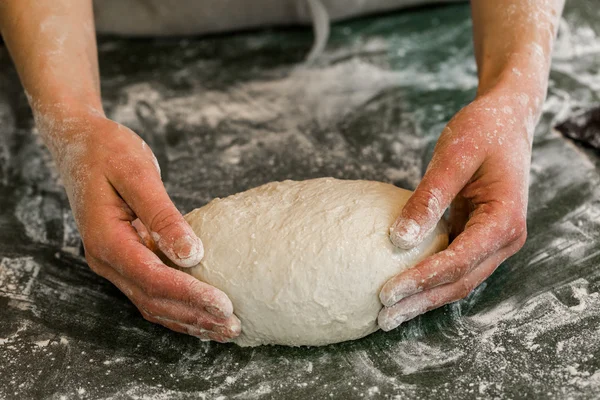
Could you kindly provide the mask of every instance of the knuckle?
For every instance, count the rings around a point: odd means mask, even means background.
[[[466,280],[462,280],[458,282],[458,286],[456,294],[457,296],[457,300],[465,299],[466,298],[470,295],[474,288],[472,284],[468,281]]]
[[[458,281],[466,274],[471,270],[472,263],[471,263],[466,260],[462,260],[458,262],[455,265],[451,274],[451,281],[454,282]]]
[[[526,235],[527,228],[526,219],[525,217],[521,215],[513,219],[513,225],[515,228],[516,233],[517,237],[521,236]]]
[[[216,324],[208,319],[208,318],[202,316],[198,316],[194,318],[193,325],[202,329],[209,330],[211,330],[215,328]]]
[[[527,228],[526,219],[523,215],[519,215],[511,218],[507,221],[507,225],[505,230],[507,234],[508,243],[514,244],[518,244],[520,249],[525,242],[527,235]]]
[[[143,183],[156,176],[158,176],[158,172],[152,161],[146,155],[132,154],[129,153],[125,155],[117,151],[113,151],[108,157],[106,163],[109,169],[109,176],[116,180],[126,184],[131,187],[141,188]]]
[[[143,292],[148,298],[152,299],[156,298],[161,297],[162,293],[161,287],[160,284],[156,283],[146,283],[143,287]],[[149,305],[149,302],[145,304]]]
[[[198,338],[202,340],[211,340],[210,334],[207,332],[196,332],[192,333],[189,333],[189,334]]]
[[[89,263],[90,258],[95,259],[101,259],[102,251],[102,244],[101,246],[102,241],[99,240],[93,235],[89,233],[82,238],[86,258]]]
[[[150,303],[145,301],[136,301],[135,304],[139,311],[143,317],[145,319],[151,322],[156,322],[157,320],[156,316],[154,312],[152,312],[152,307]]]
[[[426,189],[421,189],[420,191],[416,192],[416,199],[420,205],[427,206],[431,203],[434,202],[439,202],[439,195],[436,191],[435,189],[428,188]]]
[[[172,324],[169,328],[178,332],[193,336],[194,334],[195,333],[193,328],[185,325],[177,324]]]
[[[194,278],[192,279],[188,279],[185,284],[186,294],[185,298],[187,303],[191,305],[193,303],[198,300],[202,302],[206,301],[208,296],[204,286],[199,280]]]
[[[102,266],[103,260],[101,246],[97,245],[95,241],[84,241],[84,247],[85,259],[89,267],[94,273],[98,275],[106,278],[104,271],[103,264]]]
[[[422,286],[425,282],[425,278],[427,274],[422,267],[417,266],[411,270],[410,271],[409,275],[415,282],[417,286],[417,287]],[[396,275],[396,278],[397,282],[402,282],[404,278],[403,273]]]
[[[159,314],[160,316],[160,310],[157,306],[152,300],[143,298],[141,299],[133,299],[132,300],[140,312],[146,320],[153,322],[158,322],[160,319]]]
[[[424,188],[415,191],[408,205],[408,211],[417,213],[426,217],[438,218],[442,214],[444,207],[442,206],[443,202],[443,198],[441,190],[433,188]]]
[[[515,239],[514,244],[516,248],[516,250],[521,249],[524,245],[527,239],[527,231],[526,229],[522,231],[518,238]]]
[[[180,213],[173,206],[169,205],[165,205],[157,211],[152,218],[150,222],[150,226],[151,230],[159,234],[163,234],[168,232],[178,225],[182,217]]]
[[[436,269],[441,268],[445,268],[442,283],[451,283],[456,282],[468,272],[469,272],[473,264],[464,254],[452,250],[448,250],[439,254],[439,258],[435,261],[437,262]]]
[[[203,287],[202,283],[198,280],[192,277],[189,277],[192,279],[187,279],[185,284],[188,292],[191,296],[200,295],[198,294],[203,295]]]
[[[140,308],[139,310],[141,314],[144,319],[150,322],[157,323],[157,320],[153,315],[146,311]]]
[[[95,274],[102,276],[101,274],[101,270],[100,266],[94,258],[88,255],[86,255],[86,260],[89,267]]]

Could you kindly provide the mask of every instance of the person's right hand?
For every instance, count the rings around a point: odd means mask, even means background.
[[[100,113],[87,111],[75,116],[36,116],[38,126],[57,162],[84,245],[87,260],[92,270],[115,284],[140,310],[145,319],[165,326],[173,330],[202,338],[225,342],[238,336],[241,330],[240,322],[233,313],[233,305],[225,293],[183,272],[165,265],[157,255],[148,248],[143,232],[148,232],[159,250],[178,267],[189,268],[199,263],[204,253],[202,244],[171,201],[162,183],[158,164],[151,150],[142,139],[129,129],[106,118]]]

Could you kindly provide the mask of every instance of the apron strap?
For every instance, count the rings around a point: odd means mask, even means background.
[[[307,62],[313,62],[323,53],[330,35],[330,19],[327,10],[321,0],[306,0],[308,4],[312,21],[313,30],[315,38],[313,45],[306,59]]]

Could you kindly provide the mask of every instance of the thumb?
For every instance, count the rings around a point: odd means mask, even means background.
[[[143,211],[140,217],[144,224],[148,226],[151,236],[161,251],[172,261],[177,265],[181,267],[188,268],[195,266],[201,261],[204,255],[204,249],[201,241],[170,200],[168,202],[160,203],[148,209],[147,217]],[[136,211],[136,214],[141,214]]]
[[[159,249],[174,263],[178,266],[188,268],[197,265],[203,257],[204,249],[201,241],[186,221],[170,199],[154,166],[150,165],[141,170],[139,174],[127,174],[111,182],[115,188],[146,228]]]
[[[469,149],[464,142],[450,139],[452,132],[447,127],[436,146],[433,157],[422,180],[404,206],[402,212],[390,229],[390,239],[395,246],[404,249],[410,249],[419,245],[435,228],[447,207],[472,177],[483,161],[483,156],[478,152],[470,153]]]

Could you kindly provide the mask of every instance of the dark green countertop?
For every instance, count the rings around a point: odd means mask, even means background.
[[[146,322],[119,291],[87,269],[70,210],[50,158],[35,132],[27,103],[5,49],[0,48],[0,399],[60,398],[209,399],[431,398],[436,399],[495,398],[600,398],[600,166],[598,154],[578,147],[551,129],[575,110],[600,102],[600,14],[595,0],[570,0],[557,46],[545,111],[535,135],[528,218],[529,239],[522,251],[507,261],[467,299],[421,316],[390,333],[379,332],[361,340],[320,348],[244,347],[200,342]],[[444,123],[474,96],[477,81],[471,41],[471,23],[467,4],[415,10],[335,25],[327,51],[316,66],[302,64],[312,40],[308,30],[274,31],[205,38],[147,40],[101,39],[99,48],[106,113],[143,136],[158,156],[169,193],[182,211],[189,211],[211,200],[271,181],[326,176],[380,180],[413,189],[418,182]]]

